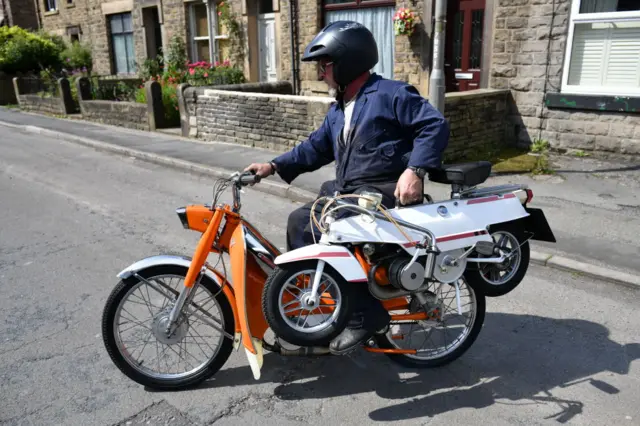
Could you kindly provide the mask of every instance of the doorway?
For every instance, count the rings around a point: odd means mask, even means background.
[[[455,92],[479,89],[481,80],[485,14],[486,0],[450,0],[448,4],[447,17],[447,41],[445,51],[445,75],[447,92]]]
[[[277,81],[276,53],[275,32],[275,13],[264,13],[258,15],[258,31],[259,55],[260,81],[269,82]]]
[[[162,54],[162,35],[159,17],[158,6],[153,7],[148,7],[143,9],[143,23],[145,31],[146,44],[147,58],[153,59]]]

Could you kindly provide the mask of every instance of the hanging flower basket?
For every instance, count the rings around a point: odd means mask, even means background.
[[[400,8],[396,13],[393,18],[395,33],[396,36],[400,35],[404,35],[411,36],[415,29],[415,13],[408,8]]]

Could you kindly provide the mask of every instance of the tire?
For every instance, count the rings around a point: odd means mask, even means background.
[[[508,294],[518,286],[524,278],[527,272],[530,260],[530,248],[529,243],[526,239],[523,229],[512,223],[506,223],[495,225],[490,227],[489,232],[492,236],[496,233],[503,233],[510,234],[517,242],[520,247],[520,262],[513,275],[509,280],[501,284],[493,284],[487,281],[481,273],[482,263],[467,262],[467,268],[464,275],[469,284],[482,293],[487,297],[498,297]],[[492,263],[488,268],[495,267]]]
[[[116,335],[117,331],[114,324],[119,307],[123,299],[140,281],[134,277],[120,281],[112,291],[106,302],[102,318],[102,329],[103,341],[107,351],[112,360],[122,373],[132,380],[144,386],[160,390],[176,390],[189,388],[207,379],[217,372],[224,364],[231,354],[233,346],[233,340],[223,336],[217,350],[210,359],[196,370],[182,377],[176,378],[160,378],[151,376],[133,367],[131,363],[124,357],[116,342]],[[206,288],[215,298],[224,323],[224,330],[234,336],[235,325],[232,307],[217,283],[205,276],[201,280],[200,285]],[[177,265],[162,265],[148,268],[139,272],[142,277],[149,279],[155,276],[172,275],[185,279],[188,269]]]
[[[346,282],[342,276],[327,263],[323,271],[323,279],[326,275],[331,278],[340,291],[341,301],[336,315],[335,311],[321,330],[305,332],[294,329],[281,314],[280,307],[281,290],[288,281],[306,271],[310,270],[315,271],[317,266],[317,259],[307,261],[281,265],[272,271],[265,284],[262,300],[263,311],[268,324],[276,335],[291,344],[299,346],[326,346],[343,331],[348,320],[349,308],[349,289],[353,284]]]
[[[486,309],[486,300],[484,295],[473,288],[471,284],[467,283],[469,287],[473,292],[476,299],[477,306],[475,319],[469,333],[462,344],[450,353],[440,358],[428,359],[418,359],[405,354],[397,354],[387,353],[386,355],[394,362],[405,367],[412,368],[434,368],[446,365],[457,359],[467,351],[475,341],[480,333],[484,322]],[[377,346],[385,349],[396,349],[398,348],[389,337],[389,333],[375,335]]]

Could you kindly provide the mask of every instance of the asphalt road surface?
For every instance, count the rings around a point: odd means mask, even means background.
[[[0,424],[32,425],[260,424],[265,425],[390,424],[586,424],[637,425],[640,421],[640,321],[638,292],[533,265],[523,284],[507,297],[488,300],[486,323],[476,343],[460,360],[438,370],[406,370],[391,363],[385,356],[359,352],[342,358],[284,358],[267,353],[261,381],[255,382],[242,352],[234,353],[219,373],[197,389],[180,392],[151,392],[129,380],[112,364],[102,344],[100,318],[104,302],[117,280],[115,274],[137,259],[164,252],[191,254],[199,235],[183,229],[174,210],[189,203],[211,202],[212,180],[98,152],[80,146],[0,128]],[[242,202],[245,215],[280,247],[283,243],[285,217],[295,204],[247,189]]]

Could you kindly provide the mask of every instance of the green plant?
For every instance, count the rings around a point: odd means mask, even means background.
[[[139,65],[139,71],[138,76],[145,81],[149,80],[162,74],[164,66],[163,63],[163,56],[159,56],[153,59],[148,57],[143,63]]]
[[[590,154],[582,150],[578,150],[574,152],[574,155],[577,157],[588,157]]]
[[[531,152],[536,153],[543,153],[547,151],[550,147],[550,143],[547,141],[543,139],[536,138],[531,145]]]
[[[38,72],[44,69],[51,68],[57,70],[61,69],[61,63],[60,59],[61,47],[57,39],[42,37],[36,34],[15,26],[11,27],[0,27],[0,71],[4,72],[8,74]]]
[[[74,42],[73,44],[62,51],[60,57],[65,69],[70,70],[76,70],[91,73],[93,63],[91,49],[87,46],[83,45],[78,42]]]
[[[186,71],[188,62],[188,60],[185,42],[181,37],[176,35],[171,38],[166,54],[164,58],[165,70],[166,72],[176,74]]]
[[[234,63],[241,63],[244,59],[244,34],[241,23],[238,20],[236,15],[232,10],[228,2],[221,1],[217,6],[218,15],[222,24],[229,33],[230,49],[232,53]]]

